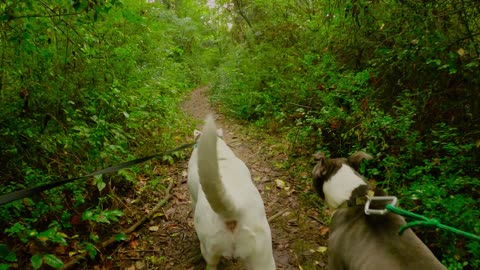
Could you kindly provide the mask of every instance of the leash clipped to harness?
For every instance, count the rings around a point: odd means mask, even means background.
[[[377,215],[384,215],[389,211],[386,209],[371,209],[370,206],[371,201],[386,202],[389,204],[387,205],[391,205],[395,206],[396,205],[398,201],[397,197],[393,196],[370,196],[368,197],[367,198],[367,202],[365,203],[365,207],[364,211],[366,215],[372,215],[370,214]]]
[[[400,227],[399,231],[399,235],[402,235],[404,231],[411,227],[423,225],[424,226],[432,226],[458,234],[462,235],[469,238],[480,241],[480,236],[470,233],[442,224],[439,220],[435,219],[431,219],[421,215],[413,213],[409,211],[401,209],[396,207],[398,200],[395,196],[368,196],[365,205],[365,214],[370,215],[386,215],[389,211],[396,214],[414,219],[415,221],[408,222],[408,223]],[[371,209],[369,204],[373,201],[387,202],[385,209]]]

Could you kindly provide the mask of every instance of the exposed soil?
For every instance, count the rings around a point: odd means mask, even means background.
[[[208,113],[215,113],[217,120],[217,126],[223,128],[225,140],[239,158],[245,162],[251,171],[253,179],[263,198],[272,233],[273,246],[277,269],[326,269],[326,256],[325,249],[328,230],[321,221],[320,215],[315,208],[306,206],[298,197],[301,191],[286,171],[275,168],[272,162],[285,157],[280,154],[273,157],[271,147],[254,134],[248,134],[248,130],[240,123],[227,119],[212,108],[206,96],[207,88],[200,88],[193,91],[190,97],[182,106],[183,111],[198,122],[197,128],[201,128],[203,120]],[[118,246],[110,252],[112,269],[206,269],[205,264],[201,255],[198,241],[193,225],[192,208],[186,184],[187,161],[183,164],[177,164],[173,167],[156,166],[153,175],[174,181],[170,200],[154,218],[146,223],[136,232],[131,234],[129,240]],[[158,193],[144,193],[139,195],[139,199],[143,200],[143,209],[131,209],[138,213],[147,213],[164,195],[160,188]],[[219,269],[244,269],[239,261],[223,260]],[[142,214],[137,214],[137,219]]]

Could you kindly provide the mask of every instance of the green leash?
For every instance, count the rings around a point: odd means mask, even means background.
[[[421,225],[426,226],[431,226],[436,227],[458,234],[465,236],[474,240],[480,241],[480,236],[457,229],[440,223],[440,221],[436,219],[430,219],[421,215],[416,214],[396,207],[390,204],[386,204],[386,209],[394,213],[405,217],[409,217],[416,220],[408,223],[400,227],[399,235],[402,235],[405,230],[412,227]]]

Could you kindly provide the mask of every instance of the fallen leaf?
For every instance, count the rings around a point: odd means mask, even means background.
[[[326,235],[329,231],[329,227],[325,226],[322,226],[320,229],[320,235],[322,236]]]
[[[276,186],[279,188],[284,189],[285,189],[286,185],[285,181],[284,181],[280,179],[275,179]]]
[[[157,212],[157,213],[153,215],[153,218],[161,217],[165,215],[161,212]]]
[[[459,56],[463,56],[465,52],[463,48],[461,48],[457,50],[457,52]]]
[[[59,254],[64,255],[68,253],[68,247],[66,246],[58,245],[60,246],[56,246],[55,249],[54,247],[55,253]]]
[[[150,226],[149,229],[150,231],[155,232],[159,230],[159,226]]]
[[[129,244],[131,248],[135,248],[138,244],[137,240],[134,240],[129,243]]]
[[[78,225],[82,223],[83,222],[82,219],[81,215],[79,214],[75,215],[73,215],[70,219],[70,224],[73,225]]]
[[[72,251],[68,253],[68,256],[71,257],[77,254],[77,252],[76,251]]]
[[[299,175],[300,178],[309,178],[311,174],[308,172],[301,172]]]
[[[168,208],[166,212],[165,210],[165,215],[167,218],[171,218],[173,215],[177,210],[176,208],[169,208],[169,210]]]
[[[135,265],[136,269],[140,270],[145,269],[145,263],[142,261],[139,261],[135,262]]]
[[[187,197],[188,196],[184,193],[175,193],[175,197],[176,197],[180,200],[185,200]]]
[[[37,237],[37,239],[41,242],[45,242],[49,239],[48,238],[43,236],[41,237]]]
[[[326,252],[327,251],[327,247],[323,246],[319,246],[316,251],[322,254]]]

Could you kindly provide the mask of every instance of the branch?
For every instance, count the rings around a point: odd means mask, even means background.
[[[243,8],[239,1],[237,0],[235,1],[234,2],[234,6],[237,7],[237,11],[240,16],[244,19],[251,29],[252,26],[250,22],[246,16],[243,12]]]
[[[159,211],[161,207],[167,203],[171,196],[170,192],[174,184],[174,180],[172,178],[166,190],[166,194],[163,200],[159,201],[149,214],[145,216],[130,227],[121,233],[125,234],[129,234],[135,231],[141,225],[146,221],[152,218],[155,213]],[[81,254],[76,256],[70,261],[64,265],[63,269],[70,269],[82,260],[86,260],[86,254]],[[101,243],[100,244],[100,248],[104,249],[113,243],[117,241],[115,235],[113,235],[108,239]]]
[[[268,219],[269,224],[271,222],[285,213],[291,209],[288,208],[286,208],[282,210],[273,215],[269,218]]]
[[[54,17],[71,16],[79,15],[82,13],[67,13],[63,14],[46,15],[42,14],[33,14],[18,16],[9,16],[8,19],[9,20],[27,18],[42,18],[46,17],[50,18]]]

